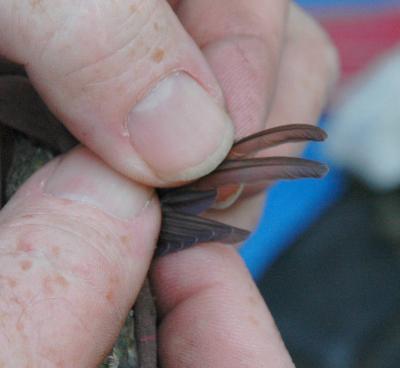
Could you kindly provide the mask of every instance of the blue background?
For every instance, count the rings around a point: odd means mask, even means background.
[[[341,197],[345,191],[346,183],[341,171],[330,164],[330,172],[324,179],[320,180],[309,179],[293,181],[279,182],[269,191],[263,215],[257,230],[240,251],[254,277],[259,278],[263,273],[283,251],[307,229],[321,214]],[[321,143],[313,143],[308,145],[303,157],[329,163],[328,159],[324,156]]]
[[[296,2],[305,7],[311,8],[316,7],[326,7],[330,8],[335,7],[358,7],[386,7],[386,6],[390,7],[394,5],[400,5],[400,0],[300,0]]]
[[[346,179],[339,169],[332,166],[329,174],[324,180],[302,180],[291,182],[281,182],[275,185],[269,192],[264,212],[257,230],[243,247],[241,253],[252,274],[257,280],[265,271],[290,244],[294,241],[334,203],[340,199],[346,190]],[[345,10],[350,8],[362,10],[400,6],[400,0],[302,0],[297,2],[308,10],[325,8],[328,12],[335,8]],[[304,157],[318,160],[329,163],[322,150],[323,145],[313,143],[305,150]],[[321,125],[328,124],[330,119],[321,119]]]

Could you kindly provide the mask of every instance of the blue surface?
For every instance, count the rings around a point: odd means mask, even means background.
[[[332,166],[328,176],[323,180],[303,180],[292,182],[282,182],[273,187],[269,192],[264,212],[258,229],[252,236],[241,250],[242,255],[254,277],[259,278],[265,271],[290,244],[294,242],[305,230],[323,214],[325,210],[342,196],[346,189],[346,181],[340,170]],[[335,8],[346,9],[350,8],[361,9],[396,7],[400,5],[400,0],[297,0],[300,5],[311,10],[315,8],[328,10]],[[303,157],[328,162],[321,150],[322,145],[310,144]]]
[[[314,222],[318,219],[325,210],[342,196],[346,188],[346,181],[340,170],[330,165],[330,173],[322,180],[304,180],[281,182],[276,185],[269,191],[264,212],[257,230],[240,251],[252,274],[257,280],[263,273],[290,244],[294,241]],[[321,144],[314,143],[309,145],[303,156],[308,158],[327,162],[321,151]]]
[[[342,8],[355,7],[383,7],[400,6],[400,0],[299,0],[295,2],[307,8],[319,7],[317,8],[325,7],[329,8],[330,7],[338,7]]]

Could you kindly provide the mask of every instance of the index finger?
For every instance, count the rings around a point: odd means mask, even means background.
[[[223,245],[208,244],[173,254],[159,259],[155,262],[152,275],[157,300],[162,318],[159,332],[160,340],[160,356],[163,366],[167,368],[195,367],[217,367],[221,368],[250,367],[294,367],[279,334],[272,317],[240,257],[233,248]]]
[[[237,137],[241,137],[255,132],[265,127],[267,117],[275,91],[282,50],[286,34],[286,28],[289,0],[222,0],[218,1],[210,0],[180,0],[176,8],[176,12],[185,28],[201,48],[223,91],[229,113],[235,124]]]
[[[233,125],[225,110],[222,93],[204,56],[183,27],[165,0],[77,1],[30,1],[26,0],[15,2],[7,0],[0,2],[0,55],[24,66],[31,81],[50,109],[79,141],[89,148],[111,167],[125,176],[150,186],[167,186],[193,180],[203,176],[215,169],[227,154],[233,142]]]

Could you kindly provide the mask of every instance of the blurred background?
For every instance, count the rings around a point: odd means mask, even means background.
[[[297,2],[316,16],[337,46],[342,64],[342,76],[330,105],[321,120],[321,125],[330,133],[327,144],[310,144],[304,153],[305,157],[328,162],[331,168],[330,174],[322,181],[307,180],[279,183],[270,191],[259,228],[242,250],[242,254],[261,289],[297,367],[339,368],[400,368],[400,0],[303,0]]]

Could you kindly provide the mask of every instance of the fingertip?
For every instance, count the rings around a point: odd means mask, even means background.
[[[292,367],[291,361],[269,312],[241,258],[231,247],[215,244],[206,244],[159,259],[154,266],[152,275],[157,297],[163,315],[160,328],[160,356],[165,367],[202,367],[206,366],[225,367]]]
[[[233,124],[224,109],[222,92],[203,54],[178,20],[175,14],[165,1],[153,0],[134,4],[126,0],[116,3],[110,2],[95,4],[86,2],[80,6],[64,0],[56,7],[46,2],[40,2],[40,6],[19,6],[6,23],[14,26],[18,37],[13,38],[7,33],[6,37],[12,41],[6,46],[0,39],[0,51],[5,50],[7,55],[26,61],[26,68],[30,79],[51,110],[76,138],[114,168],[134,180],[153,186],[169,186],[201,177],[213,170],[226,156],[233,141]],[[27,39],[22,41],[19,34],[24,34]],[[19,18],[28,20],[20,23]],[[49,24],[49,19],[57,20]]]
[[[0,254],[1,280],[14,280],[4,290],[0,308],[7,306],[7,313],[2,315],[3,331],[13,337],[0,346],[0,355],[7,358],[11,366],[23,366],[22,361],[33,351],[28,361],[40,367],[49,362],[55,366],[97,366],[101,357],[109,352],[146,276],[154,252],[160,225],[160,209],[156,197],[152,197],[149,189],[130,181],[110,168],[85,148],[80,147],[47,165],[31,178],[12,199],[1,214],[0,247],[7,246],[8,252]],[[63,334],[55,339],[61,329]],[[39,332],[40,340],[36,338]]]
[[[166,77],[142,100],[135,105],[128,118],[128,130],[130,134],[130,140],[135,150],[154,172],[156,176],[167,183],[193,180],[205,175],[214,169],[227,155],[232,145],[234,137],[233,125],[228,115],[208,93],[194,80],[184,73],[176,73]]]

